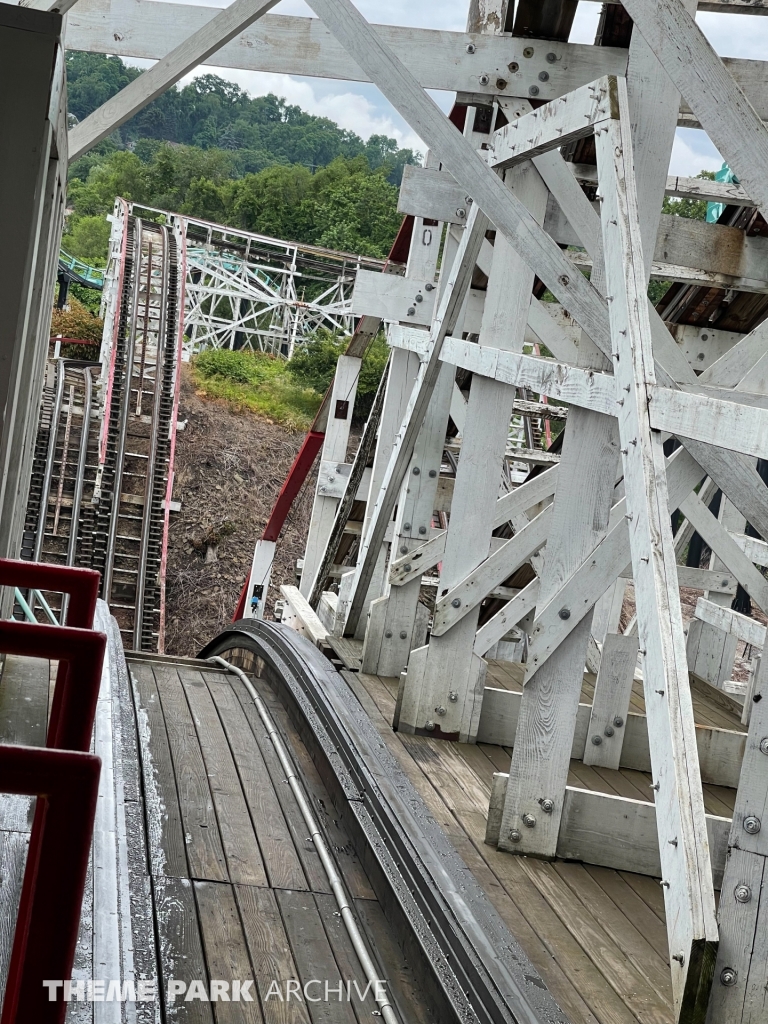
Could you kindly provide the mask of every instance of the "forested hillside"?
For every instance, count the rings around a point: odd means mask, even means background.
[[[325,118],[313,116],[273,95],[252,98],[237,86],[209,73],[181,89],[170,89],[73,166],[70,172],[69,217],[63,245],[75,255],[93,262],[104,261],[109,230],[105,217],[118,195],[142,203],[275,236],[373,256],[385,256],[402,219],[396,212],[397,190],[405,163],[417,162],[417,155],[384,136],[372,136],[367,142]],[[140,74],[117,58],[71,51],[67,56],[69,111],[79,121]]]

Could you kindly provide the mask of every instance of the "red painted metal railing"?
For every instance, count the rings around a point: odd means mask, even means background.
[[[25,871],[24,886],[31,888],[35,897],[20,906],[2,1014],[2,1024],[64,1024],[67,1008],[60,988],[55,1001],[50,1001],[43,980],[70,980],[74,958],[97,800],[101,760],[87,753],[1,745],[0,750],[0,788],[3,792],[37,796],[37,812]]]
[[[100,761],[89,754],[107,637],[92,630],[100,574],[91,571],[22,561],[0,560],[0,585],[50,590],[69,594],[68,627],[0,620],[0,652],[59,661],[46,741],[47,749],[0,745],[0,792],[38,795],[32,829],[0,1024],[63,1024],[67,1007],[61,992],[50,1002],[43,980],[70,980],[79,925],[86,869],[96,807]]]
[[[70,598],[67,615],[67,625],[87,629],[92,628],[98,594],[100,574],[92,570],[19,560],[0,559],[0,586],[13,586],[68,594]]]

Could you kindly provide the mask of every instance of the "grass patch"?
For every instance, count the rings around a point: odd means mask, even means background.
[[[321,402],[323,396],[313,389],[303,386],[295,380],[286,361],[267,354],[219,349],[203,351],[192,362],[192,377],[197,390],[208,397],[224,400],[238,411],[248,411],[295,430],[308,430]]]

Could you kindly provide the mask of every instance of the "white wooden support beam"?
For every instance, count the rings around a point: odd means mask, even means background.
[[[564,795],[564,809],[557,845],[557,857],[657,878],[663,871],[657,841],[659,807],[651,803],[567,786]],[[707,814],[704,819],[706,838],[713,851],[710,886],[720,888],[726,857],[726,848],[730,819]],[[508,781],[503,773],[495,773],[485,841],[493,845],[499,833],[500,808],[503,804]],[[686,1019],[703,1021],[706,1008],[705,1002],[699,1017]]]
[[[638,646],[638,637],[609,633],[604,638],[600,667],[597,675],[588,731],[588,736],[583,759],[585,764],[614,769],[619,769],[637,660]]]
[[[474,647],[474,653],[479,657],[484,657],[507,633],[535,611],[536,603],[539,595],[540,583],[539,579],[535,579],[524,588],[478,630],[475,636]]]
[[[768,458],[768,410],[738,402],[739,395],[735,391],[732,402],[708,397],[700,393],[692,394],[682,390],[676,391],[663,387],[653,386],[649,391],[651,422],[652,429],[675,434],[761,458]]]
[[[766,985],[768,981],[766,966],[768,923],[768,877],[765,872],[768,865],[768,798],[768,668],[763,657],[756,677],[751,706],[751,718],[728,843],[728,857],[725,868],[719,908],[720,940],[708,1020],[709,1024],[718,1024],[722,1021],[737,1024],[756,1024],[765,1018]]]
[[[606,415],[616,416],[617,405],[614,380],[611,375],[541,357],[535,357],[450,337],[446,338],[441,358],[445,361],[509,385],[526,388],[556,400]]]
[[[647,387],[656,384],[649,318],[647,314],[646,283],[635,184],[629,109],[623,82],[619,82],[620,121],[608,121],[596,135],[607,284],[612,298],[609,309],[615,347],[614,366],[618,394],[625,400],[618,417],[624,471],[641,651],[643,655],[645,695],[656,797],[657,824],[663,878],[670,883],[665,888],[670,955],[674,956],[672,982],[677,1015],[695,1020],[707,1001],[717,941],[717,930],[701,780],[698,766],[693,710],[688,682],[683,625],[678,592],[661,435],[651,431]]]
[[[280,590],[281,596],[286,603],[281,621],[306,637],[316,646],[326,639],[328,630],[300,592],[295,586],[281,585]]]
[[[682,94],[724,159],[738,173],[740,182],[761,208],[768,206],[768,184],[765,177],[765,168],[768,164],[768,129],[680,0],[628,0],[624,6],[662,66]]]
[[[561,585],[547,603],[540,603],[532,634],[527,672],[532,674],[547,660],[606,590],[624,570],[631,555],[629,541],[626,499],[622,499],[612,510],[613,525],[606,536]],[[667,478],[670,496],[669,503],[671,508],[676,508],[704,476],[704,472],[684,449],[678,449],[667,462]],[[563,608],[569,613],[564,617],[559,613]]]
[[[472,208],[463,240],[455,259],[431,329],[432,351],[429,359],[421,364],[415,385],[384,476],[358,562],[346,630],[353,633],[357,628],[382,541],[396,504],[400,487],[405,476],[419,431],[424,420],[441,369],[440,354],[443,342],[458,320],[488,222],[476,207]]]
[[[722,387],[736,387],[756,366],[765,356],[768,349],[768,320],[765,320],[755,328],[702,372],[697,381],[703,385],[716,384]]]
[[[591,134],[599,122],[617,116],[616,77],[606,76],[549,103],[498,129],[493,135],[490,164],[498,169],[506,169],[523,160],[530,159]]]
[[[213,20],[184,40],[154,65],[69,131],[68,144],[70,164],[75,161],[100,141],[119,127],[180,79],[274,7],[279,0],[235,0],[232,4],[220,12]]]
[[[579,273],[575,273],[567,258],[522,204],[460,134],[421,87],[418,81],[356,9],[350,0],[312,0],[310,5],[349,53],[366,71],[372,80],[462,186],[555,296],[576,318],[592,340],[601,348],[609,348],[610,342],[604,302],[593,286]]]
[[[546,544],[552,525],[552,506],[548,506],[534,519],[453,586],[449,588],[445,586],[445,575],[441,576],[440,596],[436,603],[432,631],[432,636],[441,636],[446,633],[474,609],[497,587]]]
[[[696,726],[698,757],[702,779],[706,783],[735,789],[738,785],[746,739],[745,732],[702,726]],[[510,747],[515,745],[520,710],[523,694],[501,689],[486,687],[478,732],[478,742]],[[625,733],[619,766],[646,773],[652,770],[647,716],[630,711],[625,722]],[[591,704],[579,703],[577,711],[576,723],[570,751],[570,759],[583,760],[589,737]]]
[[[482,691],[476,687],[476,674],[483,670],[473,650],[480,602],[518,566],[529,559],[547,539],[541,520],[547,517],[546,511],[489,558],[502,467],[508,442],[510,421],[514,407],[515,389],[478,375],[472,381],[439,587],[440,605],[435,611],[429,647],[419,652],[424,667],[415,664],[406,677],[399,728],[413,730],[434,719],[434,732],[472,741],[476,733]],[[518,352],[522,350],[535,275],[503,235],[497,234],[479,342]],[[546,213],[547,189],[532,164],[528,161],[506,172],[504,183],[540,224]],[[491,577],[483,573],[493,559],[496,567],[504,562],[503,552],[508,552],[512,567],[489,584]],[[540,535],[534,540],[528,538],[538,530]],[[474,585],[467,583],[468,576],[474,576]],[[463,579],[460,595],[456,588]]]
[[[247,597],[243,617],[263,619],[276,547],[276,542],[260,539],[256,542],[249,581]]]
[[[362,359],[357,357],[342,355],[338,360],[333,383],[328,418],[322,450],[322,463],[329,464],[345,463],[357,386]],[[319,473],[305,551],[300,588],[302,595],[308,598],[327,545],[333,526],[339,499],[335,496],[325,495],[322,489],[328,481]]]
[[[750,645],[762,649],[765,643],[766,627],[754,619],[735,611],[730,608],[721,606],[703,598],[699,598],[696,608],[695,615],[700,620],[723,630]]]
[[[768,611],[768,582],[756,568],[738,545],[696,494],[692,493],[680,504],[680,510],[713,551],[734,575],[761,610]]]

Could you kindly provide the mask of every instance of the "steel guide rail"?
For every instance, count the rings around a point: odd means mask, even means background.
[[[257,620],[236,623],[208,644],[198,657],[202,659],[242,649],[261,659],[261,674],[280,695],[320,771],[337,810],[349,828],[358,853],[385,911],[402,938],[407,955],[423,968],[422,984],[441,1021],[505,1024],[566,1024],[567,1019],[557,1006],[540,977],[422,801],[338,672],[308,640],[283,625]]]

